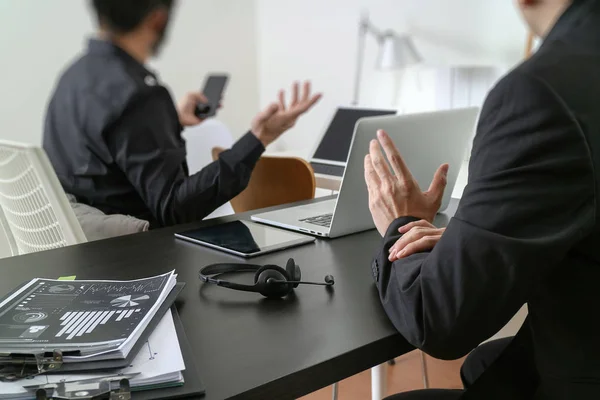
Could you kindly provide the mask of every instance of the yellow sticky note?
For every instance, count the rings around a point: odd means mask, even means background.
[[[76,276],[66,276],[64,277],[59,277],[58,280],[63,281],[72,281],[76,279]]]

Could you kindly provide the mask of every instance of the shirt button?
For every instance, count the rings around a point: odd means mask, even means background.
[[[372,270],[374,278],[378,281],[379,275],[379,267],[378,262],[376,259],[373,264]]]
[[[149,86],[156,86],[157,84],[157,82],[155,78],[149,75],[145,77],[144,82]]]

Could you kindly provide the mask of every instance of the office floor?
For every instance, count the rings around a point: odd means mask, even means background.
[[[416,350],[396,359],[396,365],[387,367],[387,395],[413,390],[423,389],[423,381],[420,355]],[[459,372],[464,359],[453,361],[447,361],[435,360],[427,355],[426,359],[430,388],[444,388],[453,389],[462,388]],[[366,371],[340,382],[339,390],[339,400],[362,400],[371,398],[371,386],[370,371]],[[332,395],[332,388],[328,387],[299,399],[303,400],[330,400]]]
[[[414,351],[396,359],[396,365],[387,367],[387,395],[420,389],[424,388],[420,355],[418,351]],[[464,360],[448,361],[436,360],[426,355],[429,384],[429,388],[459,389],[463,387],[460,378],[460,368]],[[371,371],[365,371],[341,382],[339,389],[339,400],[363,400],[371,398]],[[515,335],[523,323],[528,313],[526,304],[498,333],[488,340],[493,340]],[[301,400],[330,400],[332,396],[332,390],[330,386],[300,399]]]

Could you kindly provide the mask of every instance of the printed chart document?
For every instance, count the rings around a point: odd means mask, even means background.
[[[68,374],[41,375],[17,382],[5,383],[0,382],[0,399],[35,399],[35,392],[40,386],[50,384],[62,382],[75,382],[96,381],[102,378],[118,377],[123,375],[134,376],[129,382],[133,390],[144,390],[183,385],[182,371],[186,370],[174,323],[172,314],[169,310],[165,315],[144,345],[128,367],[104,373]]]
[[[176,276],[173,271],[163,275],[131,281],[65,281],[42,279],[35,279],[23,285],[0,303],[0,354],[38,354],[61,349],[65,363],[105,360],[125,359],[173,288],[176,284]]]

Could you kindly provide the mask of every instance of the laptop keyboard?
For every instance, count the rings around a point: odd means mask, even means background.
[[[300,219],[300,222],[303,222],[328,228],[331,226],[333,215],[331,212],[330,214],[326,214],[308,218],[302,219]]]
[[[311,162],[311,166],[312,166],[315,173],[318,174],[333,176],[342,177],[344,173],[345,167],[336,165],[332,165],[319,163]]]

